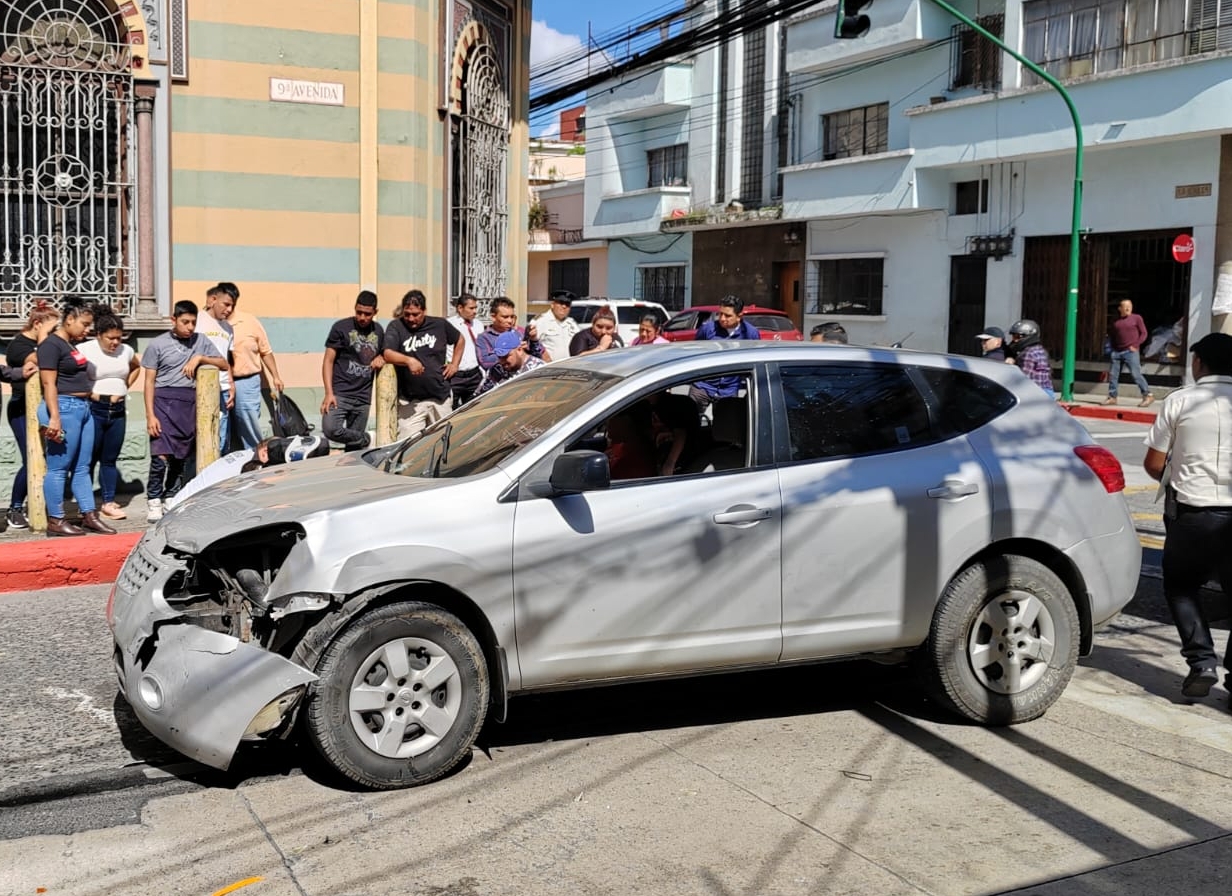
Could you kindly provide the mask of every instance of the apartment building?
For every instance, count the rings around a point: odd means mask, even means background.
[[[861,40],[835,40],[832,4],[823,4],[785,23],[791,113],[788,161],[782,169],[785,218],[805,222],[807,254],[804,281],[805,324],[839,318],[858,341],[885,344],[910,333],[909,347],[974,354],[975,337],[987,323],[1004,327],[1022,315],[1041,322],[1047,347],[1059,358],[1064,338],[1075,135],[1070,116],[1059,95],[1031,72],[925,0],[881,0],[869,10],[873,29]],[[1161,384],[1180,382],[1188,344],[1211,329],[1216,268],[1232,256],[1232,1],[1220,0],[965,0],[958,7],[1066,84],[1080,114],[1086,154],[1077,357],[1080,381],[1103,370],[1106,323],[1121,299],[1131,299],[1152,330],[1179,334],[1144,366]],[[1171,251],[1179,236],[1191,237],[1196,249],[1188,259]]]
[[[605,241],[608,248],[606,296],[651,299],[673,310],[734,293],[758,304],[787,307],[798,294],[804,256],[804,227],[783,222],[779,171],[786,118],[783,32],[778,26],[762,29],[653,69],[636,72],[593,89],[587,96],[587,166],[584,202],[584,239]],[[685,7],[687,28],[712,18],[728,19],[746,0],[710,0]]]

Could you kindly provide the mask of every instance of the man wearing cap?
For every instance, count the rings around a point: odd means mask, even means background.
[[[550,309],[537,317],[534,323],[540,342],[551,359],[569,358],[570,343],[580,330],[579,324],[570,315],[570,310],[575,298],[574,294],[566,290],[557,290],[551,294]]]
[[[1149,475],[1164,484],[1167,497],[1164,512],[1166,534],[1162,564],[1164,592],[1181,640],[1181,652],[1190,670],[1181,687],[1184,697],[1204,698],[1218,679],[1218,662],[1209,622],[1198,592],[1214,573],[1218,573],[1223,591],[1224,615],[1232,586],[1232,490],[1232,335],[1216,333],[1204,337],[1191,346],[1194,384],[1174,391],[1165,401],[1146,439],[1147,452],[1142,464]],[[1232,645],[1224,658],[1225,671],[1232,665]],[[1232,672],[1223,683],[1232,691]]]
[[[522,338],[516,331],[511,330],[500,334],[496,339],[492,349],[497,359],[497,364],[490,369],[488,376],[479,389],[478,394],[482,395],[504,382],[529,371],[544,366],[544,361],[531,355],[524,346]]]
[[[1005,336],[1003,330],[994,326],[986,328],[975,338],[981,342],[982,357],[988,360],[1004,362],[1006,358],[1004,346]]]

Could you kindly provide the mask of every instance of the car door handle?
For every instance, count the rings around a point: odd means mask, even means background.
[[[716,524],[725,525],[750,524],[771,518],[771,510],[767,508],[750,507],[746,505],[741,507],[733,507],[724,512],[713,514],[713,520]]]
[[[930,498],[941,499],[958,498],[977,494],[980,490],[978,484],[957,480],[946,480],[940,486],[928,489],[927,493]]]

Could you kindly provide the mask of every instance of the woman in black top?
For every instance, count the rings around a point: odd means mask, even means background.
[[[90,468],[94,438],[94,424],[90,409],[91,379],[86,358],[75,345],[85,339],[93,322],[93,312],[78,299],[68,299],[58,329],[39,345],[37,355],[44,398],[38,409],[38,419],[45,429],[47,473],[44,480],[44,494],[48,510],[48,536],[74,536],[86,534],[86,529],[111,535],[116,531],[99,518],[95,505]],[[82,515],[81,527],[70,523],[64,518],[64,482],[72,471],[72,492]]]
[[[19,450],[20,468],[14,477],[8,511],[6,516],[8,528],[16,530],[27,529],[28,525],[24,510],[28,492],[26,463],[27,455],[27,412],[25,396],[25,376],[19,381],[14,383],[13,393],[7,408],[7,418]],[[6,364],[12,368],[22,368],[30,361],[35,361],[35,371],[38,367],[35,358],[37,347],[56,327],[59,321],[59,312],[44,300],[39,300],[27,319],[26,325],[9,343],[6,350]]]

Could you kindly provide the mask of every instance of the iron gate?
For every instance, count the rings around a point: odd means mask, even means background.
[[[476,45],[467,64],[462,114],[456,134],[454,162],[454,296],[469,292],[479,298],[481,318],[488,319],[490,299],[505,294],[507,275],[505,259],[508,229],[508,150],[510,119],[510,104],[497,57],[492,47],[482,42]]]
[[[0,321],[24,320],[34,300],[71,294],[106,302],[123,315],[132,315],[135,296],[133,212],[133,82],[123,22],[99,0],[0,0],[0,124],[3,128],[3,156],[0,160],[0,194],[3,200],[0,269]]]

